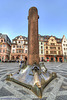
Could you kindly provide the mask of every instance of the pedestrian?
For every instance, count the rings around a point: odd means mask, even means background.
[[[47,62],[49,62],[49,59],[47,59]]]
[[[25,65],[27,65],[27,57],[25,57]]]
[[[22,67],[22,62],[23,61],[19,60],[19,64],[20,70]]]

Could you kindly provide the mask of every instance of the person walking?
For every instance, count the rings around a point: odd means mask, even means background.
[[[22,67],[22,60],[19,60],[19,66],[21,70]]]

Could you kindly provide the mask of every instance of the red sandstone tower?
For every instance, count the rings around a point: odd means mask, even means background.
[[[34,63],[39,64],[39,47],[38,34],[38,20],[39,16],[38,15],[38,11],[36,7],[33,7],[29,9],[28,23],[28,63],[29,65],[33,65]]]

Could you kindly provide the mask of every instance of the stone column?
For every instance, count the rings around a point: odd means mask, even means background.
[[[38,34],[38,20],[39,16],[38,15],[38,11],[36,7],[33,7],[29,9],[28,23],[28,64],[30,65],[35,64],[33,63],[39,64],[39,47]]]

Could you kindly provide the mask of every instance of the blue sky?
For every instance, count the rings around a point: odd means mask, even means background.
[[[7,36],[11,37],[9,38],[12,39],[17,36],[19,35],[28,36],[28,21],[27,19],[29,8],[34,6],[37,7],[38,11],[39,18],[38,23],[38,31],[39,31],[38,33],[42,35],[53,35],[57,37],[62,38],[63,35],[65,35],[67,39],[67,0],[0,0],[0,33],[4,33],[9,35]]]

